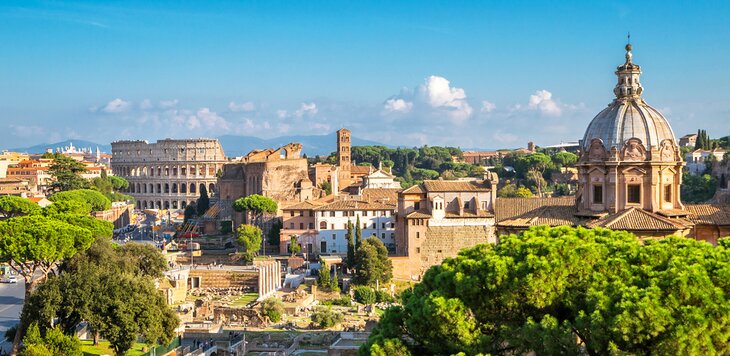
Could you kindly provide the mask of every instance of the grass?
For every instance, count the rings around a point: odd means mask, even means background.
[[[246,293],[231,303],[231,306],[238,307],[244,307],[258,298],[258,293]]]
[[[115,355],[111,347],[109,342],[104,341],[100,341],[98,346],[94,346],[92,340],[82,340],[81,343],[82,344],[81,349],[84,355]],[[135,356],[142,355],[146,352],[141,351],[148,346],[142,343],[135,343],[132,347],[126,354],[128,356]]]

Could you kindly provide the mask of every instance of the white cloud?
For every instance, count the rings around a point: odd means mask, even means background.
[[[496,109],[496,105],[490,101],[484,100],[483,102],[482,100],[481,112],[484,113],[489,113]]]
[[[231,101],[228,105],[229,110],[233,112],[247,112],[254,111],[256,108],[255,104],[252,102],[237,103],[233,101]]]
[[[552,99],[552,93],[546,90],[539,90],[529,97],[529,108],[534,110],[538,110],[541,114],[549,116],[560,116],[562,113],[562,109],[558,103]]]
[[[30,125],[19,125],[9,124],[9,128],[13,130],[13,135],[19,137],[27,138],[28,137],[32,137],[40,135],[44,135],[46,132],[44,128],[40,126]]]
[[[107,103],[101,110],[107,113],[121,113],[126,111],[130,109],[131,103],[123,100],[119,98],[116,98]]]
[[[313,102],[309,102],[311,103],[301,103],[300,108],[293,113],[294,117],[299,118],[301,118],[305,116],[310,117],[312,117],[317,114],[318,110],[317,105]]]
[[[426,101],[431,107],[445,109],[453,121],[460,122],[471,116],[473,109],[467,101],[466,93],[464,89],[450,86],[450,82],[446,78],[432,75],[425,79],[425,83],[419,87],[419,92],[425,97]]]
[[[160,108],[164,109],[168,109],[172,108],[177,107],[178,103],[178,100],[176,99],[173,99],[169,100],[164,100],[159,102],[159,104]]]
[[[281,109],[276,111],[276,114],[279,119],[283,119],[287,117],[288,115],[288,114],[287,110],[283,110]]]
[[[244,128],[249,130],[254,129],[255,125],[253,121],[254,120],[249,119],[245,119],[244,122]]]
[[[410,112],[413,107],[413,102],[410,102],[403,99],[397,98],[392,98],[385,101],[384,110],[387,112],[400,112],[405,113]]]
[[[215,112],[206,107],[203,107],[198,110],[196,114],[196,118],[200,120],[205,127],[210,128],[214,128],[222,130],[228,130],[229,126],[228,122],[224,118],[220,116]]]
[[[144,110],[148,110],[154,107],[150,99],[145,99],[141,101],[139,105],[140,109]]]

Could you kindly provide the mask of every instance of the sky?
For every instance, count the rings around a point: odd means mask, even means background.
[[[121,139],[146,139],[212,137],[223,135],[247,135],[268,138],[287,135],[325,134],[347,126],[355,136],[395,146],[447,145],[465,148],[513,148],[526,146],[528,140],[542,146],[580,139],[591,118],[614,99],[615,67],[623,63],[628,32],[632,32],[633,62],[641,65],[645,100],[666,115],[677,137],[704,128],[713,138],[730,134],[730,1],[312,1],[266,1],[87,1],[4,1],[0,3],[0,147],[8,148],[80,138],[102,144]]]

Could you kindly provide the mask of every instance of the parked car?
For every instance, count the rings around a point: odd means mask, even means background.
[[[13,275],[8,277],[8,283],[17,283],[17,277]]]

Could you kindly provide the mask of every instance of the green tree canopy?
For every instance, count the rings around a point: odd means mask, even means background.
[[[97,239],[93,245],[85,252],[78,254],[63,264],[58,275],[52,277],[36,289],[28,300],[28,306],[23,316],[24,320],[37,322],[42,332],[50,328],[50,321],[54,319],[58,320],[58,325],[67,333],[72,333],[81,321],[87,321],[92,331],[108,340],[117,354],[124,354],[141,335],[150,344],[166,344],[170,341],[179,322],[178,318],[166,304],[164,297],[155,289],[154,279],[161,276],[163,270],[167,267],[165,258],[151,246],[132,244],[127,244],[121,247],[115,245],[108,239]]]
[[[533,196],[532,192],[527,188],[523,187],[519,187],[513,183],[509,183],[500,188],[497,192],[497,196],[501,198],[512,198],[517,197],[524,198],[528,198]]]
[[[49,273],[55,269],[60,261],[88,248],[93,241],[93,235],[91,231],[85,228],[72,225],[66,222],[38,215],[11,218],[0,222],[0,261],[4,261],[17,273],[24,278],[25,290],[25,302],[29,299],[31,291],[40,282],[46,279]],[[21,319],[13,343],[13,351],[17,350],[27,325]]]
[[[262,314],[268,317],[270,321],[276,323],[280,321],[285,312],[283,303],[280,298],[273,297],[269,297],[261,302],[261,310]]]
[[[52,216],[60,214],[71,214],[88,215],[92,212],[92,207],[86,201],[78,200],[73,200],[69,199],[67,200],[59,200],[48,206],[43,209],[43,214],[47,216]]]
[[[276,213],[278,209],[277,203],[272,199],[258,194],[254,194],[249,196],[240,198],[234,201],[233,209],[240,212],[247,211],[257,214],[269,213],[270,214]]]
[[[600,229],[534,227],[519,235],[502,236],[498,245],[480,245],[461,251],[458,256],[428,270],[421,283],[403,294],[403,307],[388,309],[361,352],[367,354],[394,345],[404,345],[414,354],[451,354],[462,353],[523,354],[534,352],[549,354],[725,354],[730,352],[730,277],[730,252],[722,241],[718,247],[703,242],[677,237],[642,242],[629,233]]]
[[[298,236],[293,234],[290,238],[290,242],[289,249],[292,256],[295,256],[300,253],[302,249],[301,245],[298,241]]]
[[[52,195],[48,199],[54,202],[73,200],[83,202],[91,206],[92,211],[103,211],[111,208],[111,201],[101,193],[97,191],[89,189],[79,189],[75,190],[71,190],[59,192]]]
[[[352,222],[348,218],[346,235],[347,247],[347,251],[346,264],[349,268],[353,268],[355,264],[355,248],[354,235],[353,226]],[[359,221],[358,224],[359,226]]]
[[[244,249],[241,253],[241,257],[248,262],[252,261],[261,247],[262,239],[262,233],[261,229],[255,226],[246,224],[241,224],[236,231],[236,241]]]
[[[392,263],[388,257],[388,252],[381,240],[374,236],[371,236],[363,241],[356,252],[356,274],[354,279],[358,284],[367,285],[375,285],[377,280],[380,283],[388,283],[392,277]]]
[[[24,348],[22,354],[25,356],[80,356],[84,354],[81,351],[81,341],[74,335],[66,335],[58,328],[50,328],[45,331],[45,335],[42,335],[37,323],[33,323],[29,327],[23,340]]]
[[[562,168],[572,166],[577,162],[578,157],[576,154],[569,152],[565,151],[563,152],[559,152],[552,156],[552,160],[558,168]]]
[[[683,176],[683,180],[681,188],[681,200],[688,203],[699,203],[706,202],[714,196],[718,186],[718,182],[716,178],[708,174],[696,175],[685,173]]]
[[[72,158],[61,154],[55,154],[53,158],[53,162],[50,166],[48,172],[55,179],[51,186],[54,191],[63,191],[87,188],[89,186],[89,182],[80,176],[86,170],[86,166],[83,163]]]
[[[201,185],[200,190],[200,195],[196,202],[197,215],[199,216],[203,216],[207,211],[210,207],[210,201],[207,190],[205,186],[206,185]]]
[[[42,209],[34,202],[25,198],[14,196],[0,196],[0,216],[8,218],[25,215],[31,215],[39,213]]]

